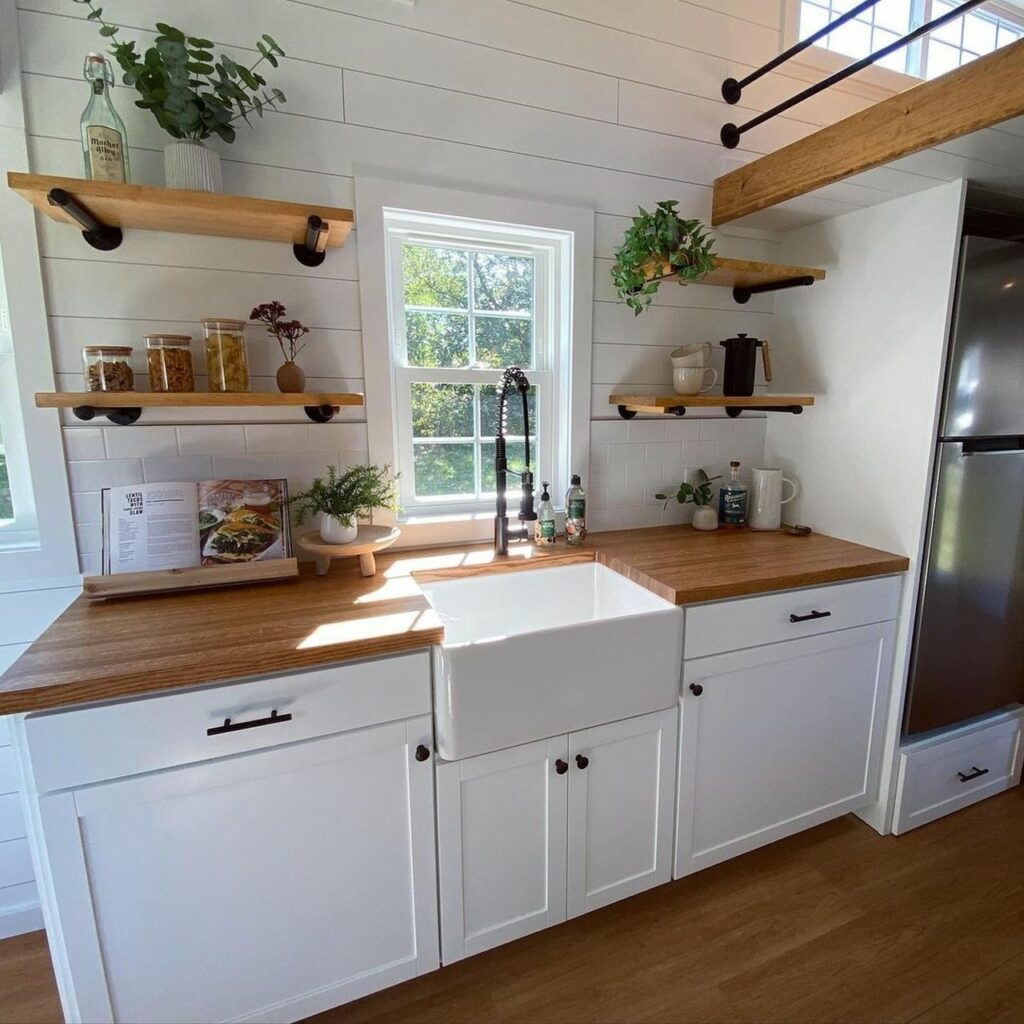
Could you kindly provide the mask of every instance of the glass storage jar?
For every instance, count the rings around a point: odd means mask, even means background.
[[[209,387],[210,392],[247,392],[249,388],[249,375],[244,331],[245,321],[217,317],[204,317],[201,322],[203,326]]]
[[[191,349],[191,336],[160,334],[145,336],[149,383],[152,392],[194,392],[195,383]]]
[[[83,361],[86,390],[93,392],[122,392],[134,390],[134,374],[130,362],[133,351],[133,347],[117,346],[88,346],[83,348]]]

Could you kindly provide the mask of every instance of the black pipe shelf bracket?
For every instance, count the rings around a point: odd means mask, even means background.
[[[314,214],[309,216],[307,223],[307,232],[304,242],[293,244],[293,252],[297,260],[306,267],[318,267],[324,262],[330,229],[330,223],[319,216]]]
[[[760,284],[733,287],[733,300],[740,304],[747,304],[753,295],[800,287],[808,287],[813,285],[816,279],[808,274],[798,277]]]
[[[776,412],[800,415],[803,411],[803,406],[799,405],[759,406],[727,405],[724,410],[729,418],[736,418],[744,411],[757,412]],[[621,419],[630,420],[638,416],[638,410],[620,404],[616,408]],[[665,407],[663,413],[681,417],[686,415],[688,409],[683,405]]]
[[[97,408],[92,406],[84,405],[72,407],[72,411],[75,417],[84,421],[91,421],[97,415],[104,415],[113,424],[120,426],[127,426],[135,423],[141,417],[142,407],[104,408]]]
[[[81,227],[83,237],[90,246],[101,251],[111,251],[121,246],[123,234],[120,228],[102,224],[68,192],[61,188],[51,188],[47,195],[48,204],[61,209]]]
[[[338,409],[334,406],[325,404],[317,406],[305,406],[304,410],[308,418],[315,423],[326,423],[331,421]]]
[[[850,64],[819,82],[814,84],[741,125],[727,123],[721,128],[720,137],[723,146],[732,150],[738,146],[744,134],[810,98],[866,68],[921,37],[937,29],[987,0],[965,0],[958,6],[919,26],[897,40]],[[865,0],[742,79],[728,78],[722,84],[722,95],[727,103],[734,104],[740,100],[744,88],[850,20],[877,4],[880,0]]]

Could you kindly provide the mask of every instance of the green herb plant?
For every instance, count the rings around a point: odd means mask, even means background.
[[[722,478],[719,476],[711,477],[702,469],[698,469],[693,477],[693,483],[684,482],[680,484],[677,492],[674,496],[680,505],[691,502],[697,506],[705,506],[711,504],[713,490],[712,486],[713,482]],[[658,492],[654,497],[663,501],[666,508],[673,495]]]
[[[167,23],[156,23],[156,43],[139,56],[135,42],[117,41],[120,27],[104,21],[102,7],[95,6],[92,0],[72,0],[89,8],[87,19],[98,24],[100,35],[111,41],[110,51],[123,72],[123,84],[136,88],[141,98],[135,101],[136,106],[151,112],[163,130],[174,138],[201,141],[215,135],[228,144],[237,136],[233,124],[241,119],[251,126],[250,114],[263,116],[264,110],[287,102],[281,89],[267,87],[267,81],[256,68],[265,62],[275,69],[284,51],[269,35],[264,34],[255,44],[260,56],[249,66],[238,63],[224,53],[214,58],[211,40],[190,36]]]
[[[615,253],[616,259],[610,273],[620,299],[638,315],[650,305],[662,281],[673,277],[681,284],[698,282],[714,268],[713,238],[709,236],[702,221],[681,219],[676,211],[677,201],[660,201],[653,213],[641,208],[624,235],[623,243]]]
[[[328,466],[326,479],[315,478],[310,489],[291,498],[288,503],[295,511],[300,524],[310,515],[327,514],[344,523],[350,524],[356,519],[370,517],[375,509],[398,511],[396,476],[391,475],[391,466],[358,465],[339,475],[338,467]]]

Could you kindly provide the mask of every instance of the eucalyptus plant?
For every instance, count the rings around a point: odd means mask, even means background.
[[[712,485],[720,476],[711,477],[702,469],[698,469],[694,474],[692,483],[684,482],[680,484],[676,494],[658,493],[654,497],[665,502],[665,508],[673,496],[680,505],[691,502],[697,506],[711,505],[713,490]]]
[[[163,130],[174,138],[201,141],[215,135],[227,143],[233,142],[236,135],[234,124],[241,119],[251,126],[250,114],[262,117],[265,108],[276,109],[276,105],[287,102],[284,94],[279,88],[268,88],[266,80],[257,69],[264,63],[276,68],[284,50],[266,33],[255,44],[260,56],[249,66],[238,63],[224,53],[214,57],[212,40],[189,35],[167,23],[156,23],[157,34],[154,45],[139,56],[135,42],[118,41],[121,28],[104,20],[102,7],[95,6],[92,0],[72,0],[89,8],[87,19],[99,25],[99,34],[111,43],[110,51],[122,70],[124,84],[135,88],[141,98],[135,101],[136,106],[151,112]]]
[[[297,522],[301,524],[310,515],[326,514],[342,522],[350,523],[355,519],[369,517],[375,509],[398,510],[396,476],[391,475],[391,466],[358,465],[341,474],[335,466],[327,467],[327,479],[315,478],[310,489],[292,497],[288,503],[296,512]]]
[[[673,277],[681,284],[698,282],[714,268],[713,238],[708,235],[705,227],[700,220],[680,218],[676,211],[677,201],[660,201],[653,213],[641,208],[625,234],[623,242],[615,254],[616,260],[610,272],[619,298],[638,315],[650,305],[661,281]]]

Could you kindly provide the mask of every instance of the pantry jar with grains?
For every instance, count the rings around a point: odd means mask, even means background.
[[[205,317],[201,320],[204,329],[205,347],[210,392],[249,392],[249,375],[244,331],[245,325],[244,321],[219,317]]]
[[[194,392],[195,385],[190,336],[161,334],[145,336],[149,382],[151,391],[156,392]]]
[[[134,390],[134,375],[131,365],[132,347],[114,346],[88,346],[83,349],[83,360],[86,389],[91,392],[122,392]]]

